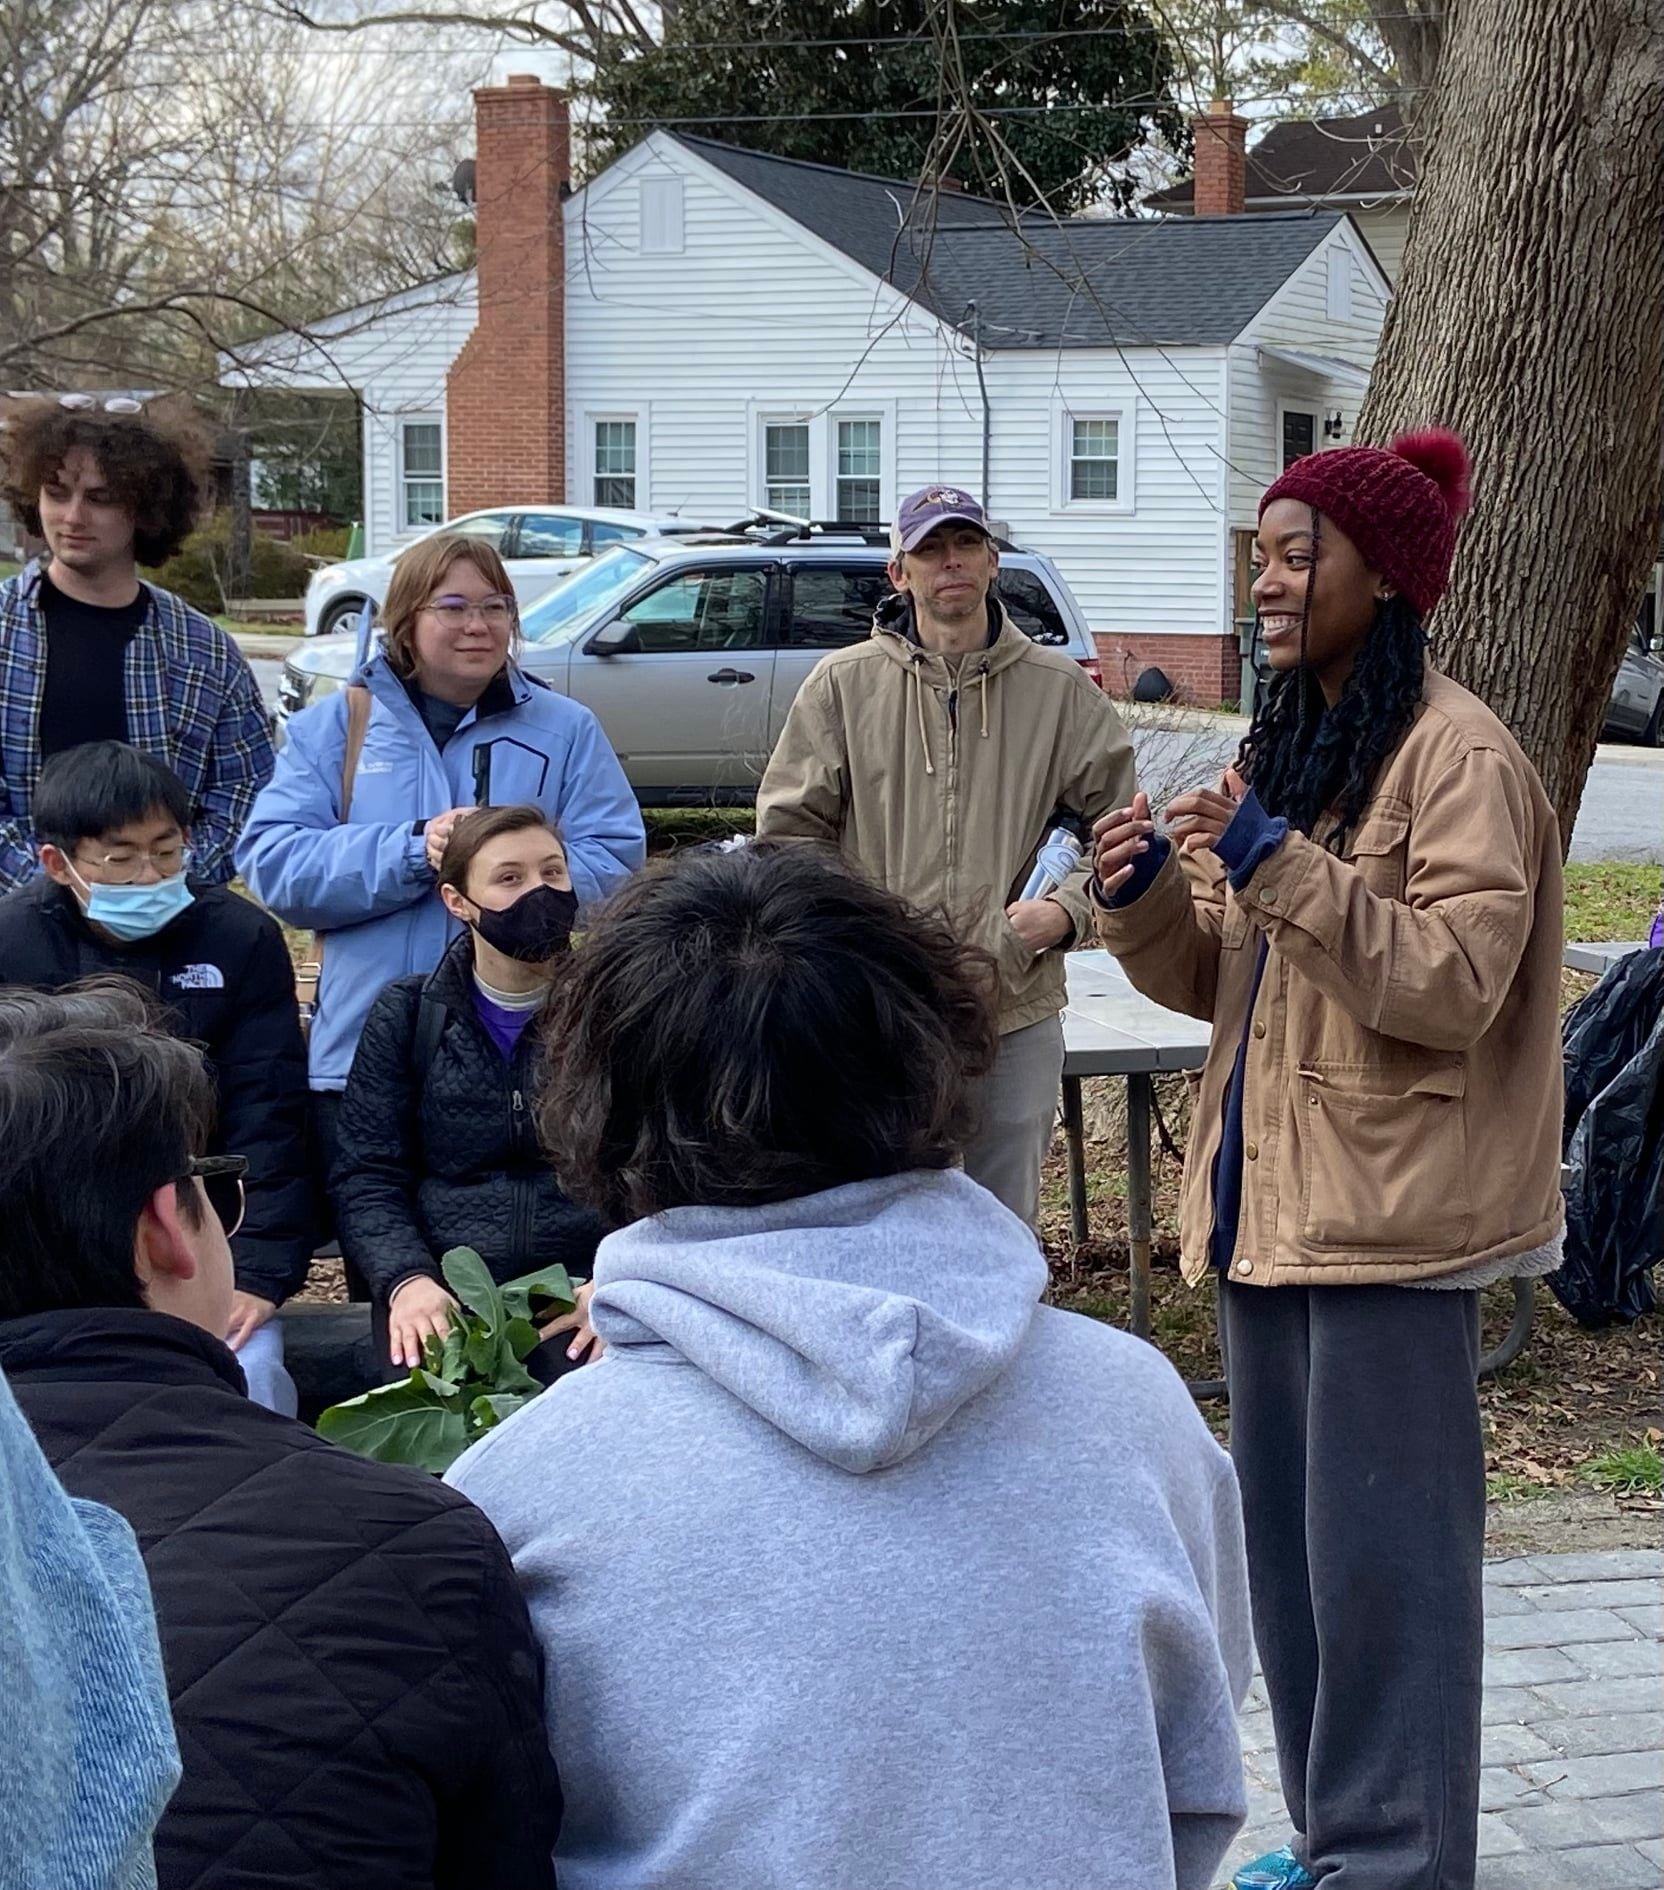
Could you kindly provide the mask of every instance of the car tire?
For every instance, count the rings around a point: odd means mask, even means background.
[[[1642,745],[1654,748],[1664,747],[1664,690],[1661,690],[1650,719],[1640,738]]]
[[[322,636],[348,630],[354,627],[363,607],[363,598],[342,598],[330,606],[321,617],[317,634]]]

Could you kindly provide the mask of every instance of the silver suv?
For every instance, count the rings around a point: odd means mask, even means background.
[[[644,539],[613,548],[551,590],[523,613],[524,669],[593,709],[645,807],[750,802],[796,692],[823,654],[869,635],[874,609],[888,590],[887,543],[876,530],[826,528]],[[998,594],[1016,624],[1038,642],[1065,651],[1101,686],[1097,652],[1078,605],[1055,566],[1043,556],[1002,545]],[[353,670],[355,638],[344,635],[316,639],[288,659],[280,685],[280,720],[299,712],[344,682]]]

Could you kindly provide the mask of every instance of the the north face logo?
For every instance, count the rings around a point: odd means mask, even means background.
[[[211,964],[195,964],[184,967],[172,976],[171,981],[178,988],[188,990],[203,990],[224,989],[225,982],[222,970]]]

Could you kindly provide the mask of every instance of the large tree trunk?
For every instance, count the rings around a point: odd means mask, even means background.
[[[1475,506],[1461,533],[1452,585],[1432,624],[1437,661],[1496,708],[1539,769],[1568,842],[1608,698],[1659,538],[1664,452],[1664,0],[1462,0],[1448,15],[1407,248],[1358,433],[1379,443],[1406,427],[1442,422],[1464,435],[1475,459]]]

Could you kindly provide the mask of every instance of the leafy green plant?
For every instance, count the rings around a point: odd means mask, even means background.
[[[368,1391],[325,1410],[318,1419],[318,1432],[336,1443],[375,1460],[412,1465],[440,1475],[471,1444],[523,1406],[543,1388],[522,1363],[539,1342],[532,1304],[544,1315],[573,1307],[576,1298],[565,1267],[553,1266],[499,1286],[475,1249],[461,1246],[444,1254],[440,1270],[459,1304],[445,1339],[425,1341],[423,1363],[403,1379]]]

